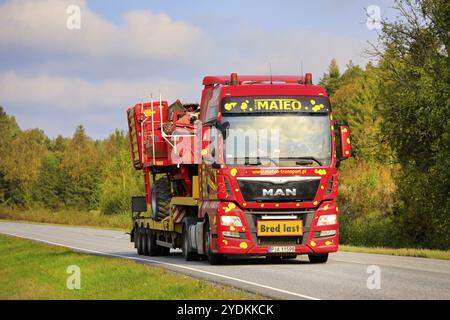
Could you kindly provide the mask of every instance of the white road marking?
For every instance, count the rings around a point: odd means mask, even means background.
[[[257,287],[263,288],[282,293],[310,300],[321,300],[317,298],[289,291],[269,286],[258,283],[228,276],[215,273],[181,265],[150,259],[146,259],[142,258],[104,252],[72,246],[36,238],[23,236],[11,233],[0,231],[0,233],[20,238],[33,240],[53,245],[65,247],[76,250],[81,251],[107,256],[122,258],[146,262],[152,262],[158,264],[165,265],[188,270],[209,275],[243,283]]]

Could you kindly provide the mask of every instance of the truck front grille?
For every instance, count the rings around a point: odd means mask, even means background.
[[[307,177],[297,181],[288,181],[281,184],[267,181],[262,178],[259,180],[248,180],[245,178],[238,178],[238,183],[243,197],[246,201],[269,202],[294,202],[311,201],[314,199],[320,183],[320,178],[314,177]]]
[[[250,226],[253,240],[257,245],[298,245],[305,244],[307,238],[309,233],[311,222],[315,212],[313,209],[309,210],[291,210],[278,210],[274,211],[262,210],[248,210],[244,211],[248,222]],[[302,220],[303,224],[303,236],[298,237],[294,236],[271,236],[257,237],[257,221],[263,216],[270,216],[273,220],[277,220],[277,216],[281,215],[294,215],[298,219]]]
[[[291,237],[282,236],[278,237],[257,237],[258,244],[261,245],[298,245],[302,243],[302,237]]]

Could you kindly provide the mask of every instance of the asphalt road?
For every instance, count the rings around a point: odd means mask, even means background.
[[[224,266],[211,266],[205,261],[186,262],[179,251],[173,251],[168,257],[146,257],[137,255],[132,243],[129,242],[129,236],[119,231],[89,228],[6,222],[0,222],[0,233],[44,242],[49,244],[62,246],[89,253],[131,259],[144,263],[155,265],[203,279],[240,288],[276,299],[450,299],[450,261],[418,258],[356,253],[337,252],[331,255],[327,264],[309,264],[307,257],[301,256],[295,260],[288,260],[276,262],[267,262],[264,258],[232,259]],[[379,270],[380,281],[374,280],[374,270]],[[368,289],[368,278],[370,287],[380,285],[379,289]]]

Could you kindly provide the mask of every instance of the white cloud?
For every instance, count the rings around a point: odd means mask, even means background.
[[[201,76],[213,74],[228,74],[235,71],[241,74],[268,74],[270,62],[274,74],[299,74],[302,60],[305,72],[312,71],[316,83],[332,59],[336,57],[342,68],[351,58],[356,63],[364,64],[366,60],[359,55],[365,46],[364,41],[330,31],[326,33],[302,28],[277,29],[270,23],[262,22],[257,25],[246,25],[246,21],[236,21],[225,23],[213,15],[208,15],[202,29],[195,25],[199,21],[191,22],[174,20],[169,15],[148,10],[135,10],[124,12],[121,25],[115,24],[90,10],[85,0],[10,0],[0,4],[0,59],[4,58],[0,66],[0,103],[18,117],[19,121],[28,127],[41,126],[53,135],[64,130],[67,125],[72,130],[74,123],[89,124],[102,135],[123,124],[123,113],[127,107],[143,100],[148,100],[152,90],[155,97],[160,89],[165,99],[171,102],[178,97],[183,101],[198,101],[202,91]],[[81,30],[68,30],[66,24],[68,15],[65,9],[73,3],[81,7]]]
[[[331,60],[335,57],[343,70],[350,59],[356,64],[364,64],[368,61],[360,54],[366,46],[365,42],[344,35],[306,30],[280,30],[241,28],[245,30],[238,36],[228,40],[230,51],[228,55],[229,61],[228,65],[234,66],[234,71],[245,73],[269,73],[269,64],[271,64],[273,74],[300,74],[303,61],[303,72],[312,72],[316,83],[327,68]]]
[[[164,14],[154,14],[149,11],[136,11],[129,11],[125,16],[125,26],[124,35],[127,39],[131,49],[138,55],[145,56],[151,56],[161,58],[174,58],[184,56],[189,52],[193,53],[199,44],[201,36],[200,30],[190,24],[183,22],[173,22],[169,16]]]
[[[148,101],[151,93],[153,93],[154,99],[159,98],[159,92],[154,90],[161,90],[164,99],[172,102],[178,98],[196,102],[200,95],[200,83],[184,83],[177,81],[153,78],[146,78],[130,80],[108,80],[100,82],[89,82],[84,79],[42,75],[37,76],[19,75],[14,72],[0,73],[0,103],[5,106],[9,105],[26,107],[27,109],[34,110],[44,107],[53,112],[90,110],[91,114],[95,114],[100,110],[108,109],[117,112],[123,112],[128,107],[143,100]]]
[[[55,53],[59,52],[85,55],[89,57],[103,57],[114,56],[139,57],[161,59],[182,59],[193,52],[201,40],[201,31],[195,26],[186,22],[175,22],[167,15],[154,13],[148,10],[130,11],[125,14],[123,26],[118,26],[97,15],[88,8],[84,0],[35,0],[31,1],[21,0],[13,0],[0,5],[0,44],[13,45]],[[69,30],[66,26],[68,15],[66,11],[67,7],[74,4],[78,5],[81,10],[81,30]]]

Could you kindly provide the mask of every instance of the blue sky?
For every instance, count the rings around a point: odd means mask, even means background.
[[[23,129],[39,127],[52,137],[58,135],[71,136],[76,125],[83,124],[93,138],[106,138],[115,128],[126,129],[125,108],[148,98],[152,92],[155,96],[160,90],[169,101],[178,98],[185,101],[200,101],[202,77],[207,74],[228,74],[232,72],[258,74],[267,73],[271,63],[273,73],[299,74],[301,61],[305,71],[312,71],[316,81],[321,77],[333,57],[337,58],[342,70],[349,60],[364,65],[368,60],[362,53],[368,46],[366,41],[376,41],[376,31],[367,29],[365,8],[371,5],[380,6],[382,17],[391,17],[393,1],[376,0],[256,1],[173,1],[51,0],[0,0],[0,103],[8,113],[14,115]],[[66,8],[75,3],[81,10],[81,30],[69,30],[66,26],[68,16]]]

